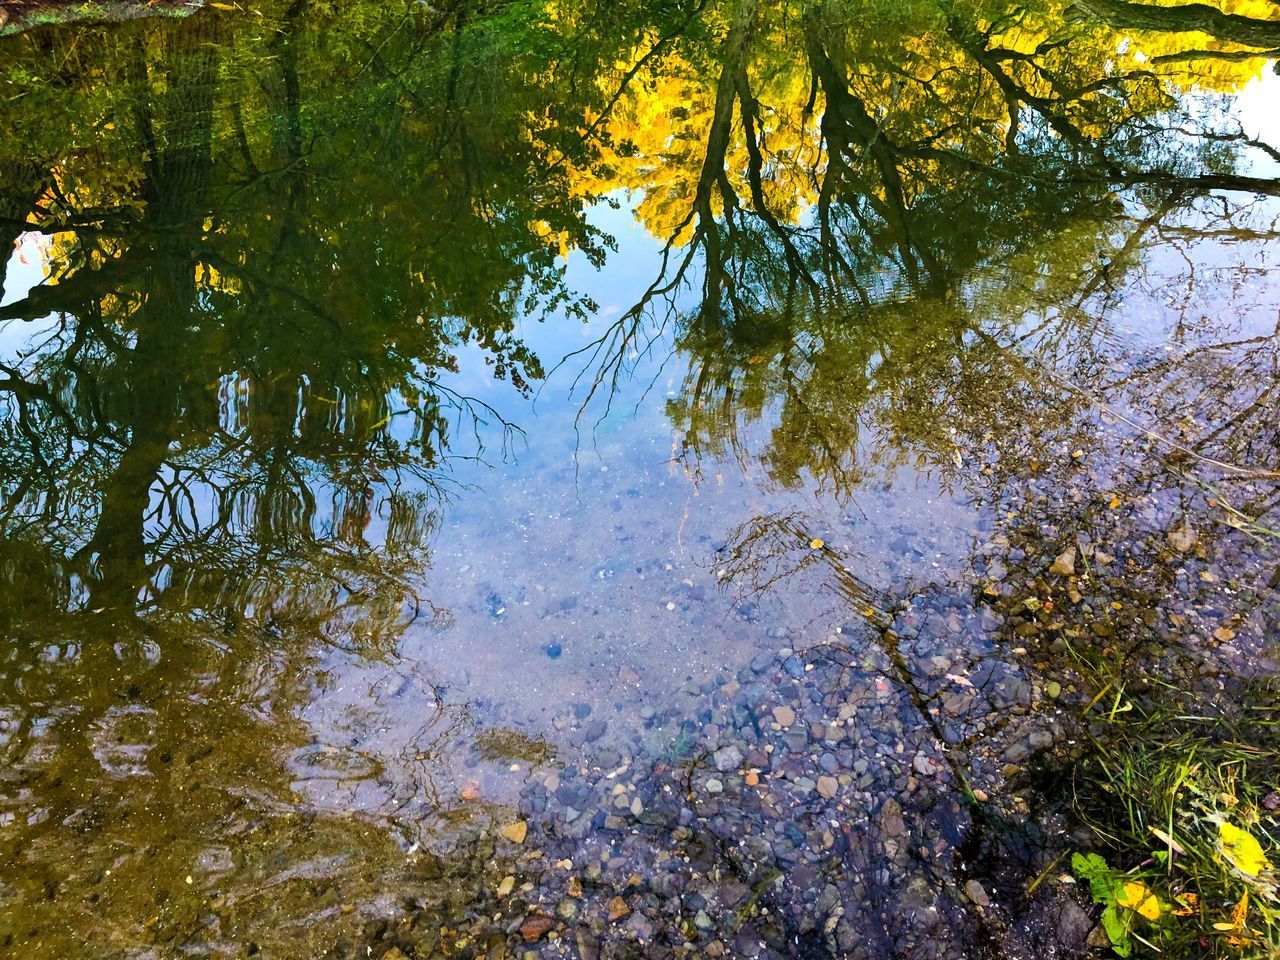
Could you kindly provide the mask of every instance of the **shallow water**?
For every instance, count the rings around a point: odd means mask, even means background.
[[[14,248],[0,280],[0,505],[4,643],[0,666],[0,939],[15,956],[754,956],[1050,956],[1084,947],[1064,912],[1070,884],[1036,882],[1061,852],[1089,842],[1060,787],[1088,690],[1071,659],[1079,648],[1134,650],[1135,672],[1216,690],[1275,676],[1278,326],[1275,76],[1267,59],[1186,55],[1239,47],[1198,33],[1124,30],[1106,3],[1080,20],[1063,9],[744,2],[693,5],[288,5],[104,25],[46,25],[0,39],[0,239]]]

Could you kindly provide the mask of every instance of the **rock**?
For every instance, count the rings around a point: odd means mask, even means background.
[[[1198,539],[1194,529],[1185,521],[1178,526],[1170,530],[1167,535],[1167,541],[1172,547],[1182,553],[1186,553],[1192,550]]]
[[[519,844],[523,844],[527,834],[527,824],[523,821],[519,821],[515,823],[502,828],[501,832],[504,837],[513,842]]]
[[[900,804],[892,797],[885,801],[881,808],[879,816],[880,826],[888,836],[893,837],[901,836],[907,833]]]
[[[796,718],[795,710],[788,706],[782,705],[773,708],[773,715],[777,723],[783,727],[787,727],[794,723]]]
[[[707,781],[705,786],[708,793],[713,794],[718,794],[722,793],[724,789],[724,785],[722,781],[713,777]]]
[[[1057,937],[1060,944],[1067,950],[1074,953],[1082,952],[1087,948],[1092,921],[1086,911],[1073,900],[1068,900],[1062,904],[1057,921]]]
[[[783,736],[784,741],[789,751],[793,753],[803,753],[808,745],[808,736],[806,731],[802,728],[793,729]]]
[[[751,748],[746,751],[745,762],[747,766],[763,769],[770,767],[770,759],[769,754],[762,750],[757,748]]]
[[[624,665],[619,669],[618,676],[619,681],[626,684],[635,684],[640,681],[640,677],[637,671],[629,665]]]
[[[599,942],[589,931],[580,928],[575,936],[580,960],[598,960],[600,950]]]
[[[964,887],[966,896],[976,905],[980,907],[986,907],[991,905],[990,899],[982,886],[977,880],[972,879],[967,881]]]
[[[608,918],[610,922],[615,922],[626,917],[631,913],[631,909],[625,900],[619,896],[615,896],[608,902]]]
[[[1027,740],[1020,740],[1008,746],[1004,753],[1004,759],[1012,763],[1016,763],[1025,759],[1031,755],[1034,751],[1031,743]]]
[[[515,885],[515,876],[508,875],[501,881],[496,889],[496,895],[500,898],[505,898],[511,894]]]
[[[1108,950],[1111,945],[1110,938],[1101,924],[1099,924],[1091,929],[1086,940],[1086,945],[1096,950]]]
[[[1044,686],[1045,694],[1051,699],[1056,699],[1061,696],[1062,690],[1061,684],[1056,681],[1050,681]]]
[[[712,757],[713,764],[718,772],[729,772],[737,770],[742,764],[744,758],[741,749],[735,745],[730,745],[717,750]]]
[[[526,942],[536,942],[545,936],[551,929],[554,922],[550,916],[537,915],[526,919],[519,927],[520,934]]]
[[[1033,750],[1042,750],[1047,749],[1053,745],[1054,741],[1053,735],[1047,730],[1042,730],[1038,729],[1031,732],[1029,738],[1029,742]]]
[[[234,859],[230,849],[223,846],[213,846],[202,851],[197,860],[198,865],[201,870],[211,873],[224,873],[234,868]]]
[[[827,799],[834,798],[838,790],[838,782],[835,777],[829,776],[820,776],[817,780],[816,787],[818,794]]]
[[[1061,576],[1072,576],[1075,572],[1076,549],[1072,547],[1064,551],[1058,556],[1050,567],[1049,572]]]

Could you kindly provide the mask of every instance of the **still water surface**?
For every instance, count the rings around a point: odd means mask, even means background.
[[[1127,22],[1124,4],[713,3],[274,4],[107,25],[43,25],[0,39],[0,625],[0,939],[14,956],[504,956],[1009,956],[1076,943],[1051,881],[1033,898],[1026,887],[1062,851],[1087,842],[1062,790],[1085,686],[1071,664],[1075,648],[1159,648],[1149,659],[1161,681],[1272,676],[1275,544],[1278,365],[1276,79],[1262,49],[1274,19],[1246,38]]]

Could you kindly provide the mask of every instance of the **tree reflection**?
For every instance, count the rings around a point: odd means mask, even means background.
[[[7,40],[5,67],[27,94],[4,107],[22,163],[0,162],[0,241],[31,230],[48,236],[47,281],[0,308],[0,320],[28,341],[0,372],[0,584],[7,649],[0,685],[4,716],[4,886],[6,943],[74,951],[91,933],[113,949],[259,938],[312,911],[369,895],[382,868],[400,870],[404,856],[382,825],[330,818],[341,807],[383,821],[412,798],[416,816],[431,815],[432,781],[466,712],[417,676],[397,682],[402,712],[421,711],[421,729],[404,757],[385,758],[340,723],[312,729],[305,714],[326,691],[326,668],[392,656],[406,623],[446,617],[419,593],[452,459],[502,452],[517,427],[450,382],[466,352],[519,395],[543,375],[539,360],[513,333],[518,319],[586,308],[561,283],[565,244],[599,254],[599,239],[580,217],[585,201],[546,160],[546,144],[529,140],[530,108],[547,109],[548,96],[519,79],[530,66],[459,12],[377,5],[334,16],[297,1],[253,21],[212,12],[178,21],[131,24],[114,31],[40,30]],[[360,921],[336,915],[317,943]],[[318,909],[313,887],[323,878],[332,889]],[[315,820],[303,831],[291,821],[302,810]]]
[[[1280,182],[1250,173],[1252,159],[1273,156],[1275,149],[1204,117],[1205,88],[1232,88],[1258,74],[1257,58],[1229,60],[1208,77],[1186,72],[1178,55],[1196,40],[1165,32],[1140,35],[1120,46],[1112,27],[1078,23],[1057,5],[973,9],[912,5],[885,23],[838,4],[816,5],[794,19],[765,4],[742,2],[720,8],[721,29],[714,42],[689,42],[670,56],[706,68],[681,74],[687,106],[671,111],[659,136],[629,127],[656,114],[640,90],[614,136],[630,147],[614,151],[622,179],[645,195],[637,207],[647,226],[665,241],[660,274],[635,305],[583,351],[590,395],[609,394],[643,346],[670,328],[694,361],[670,413],[689,456],[757,455],[740,433],[751,422],[771,424],[763,459],[776,481],[791,486],[805,476],[849,494],[871,467],[888,468],[920,453],[943,475],[992,442],[992,424],[1069,419],[1068,411],[1046,409],[1041,393],[1100,363],[1097,320],[1175,221],[1185,240],[1272,235],[1255,199],[1275,197]],[[1066,342],[1081,351],[1059,370]],[[780,61],[778,50],[805,52]]]
[[[1214,426],[1180,429],[1170,450],[1263,471],[1276,470],[1275,331],[1240,333],[1187,317],[1187,350],[1175,356],[1116,358],[1108,327],[1115,305],[1158,293],[1153,247],[1270,240],[1276,225],[1239,196],[1275,197],[1278,183],[1249,173],[1240,156],[1269,148],[1225,127],[1199,128],[1192,92],[1235,89],[1257,73],[1271,25],[1247,17],[1097,0],[1066,6],[726,2],[509,5],[352,4],[343,9],[294,0],[246,17],[211,9],[181,21],[35,30],[5,41],[4,72],[23,95],[0,101],[0,252],[27,231],[47,242],[48,279],[0,311],[28,345],[0,365],[0,619],[8,640],[0,681],[4,754],[3,899],[41,906],[0,931],[12,944],[81,943],[96,911],[115,918],[111,949],[152,941],[178,948],[263,928],[265,889],[298,885],[330,912],[347,893],[323,859],[346,844],[376,865],[399,854],[384,833],[328,817],[315,783],[342,783],[361,814],[385,819],[411,794],[431,799],[432,763],[466,718],[429,685],[415,692],[422,720],[407,782],[349,730],[314,731],[304,720],[333,663],[389,659],[410,620],[448,617],[419,593],[453,460],[501,449],[518,428],[453,378],[464,363],[482,363],[519,394],[544,377],[543,364],[515,333],[521,319],[594,312],[563,280],[568,251],[601,264],[609,242],[585,218],[591,205],[631,189],[639,219],[662,242],[661,269],[638,303],[584,352],[591,391],[611,396],[631,356],[666,329],[691,366],[668,410],[693,471],[702,457],[761,461],[779,486],[824,485],[847,503],[870,477],[911,464],[996,506],[1036,462],[1096,426],[1079,411],[1096,400],[1135,422],[1160,402],[1159,431],[1180,419]],[[897,601],[851,571],[852,557],[793,549],[809,532],[802,514],[782,511],[736,530],[721,561],[725,581],[761,594],[796,578],[816,578],[875,629],[886,671],[937,735],[929,707],[938,694],[887,635]],[[1210,51],[1178,33],[1193,26],[1221,39]],[[298,809],[314,817],[314,839],[288,827]],[[1151,32],[1127,44],[1101,21]],[[229,862],[249,881],[218,891]],[[1226,377],[1224,355],[1255,376]],[[310,917],[311,899],[279,910]]]

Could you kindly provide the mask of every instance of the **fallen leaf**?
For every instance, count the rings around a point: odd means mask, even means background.
[[[1246,889],[1242,895],[1241,899],[1233,909],[1232,918],[1238,929],[1244,929],[1248,911],[1248,903],[1249,893]]]
[[[1232,909],[1232,922],[1217,922],[1212,925],[1215,930],[1231,933],[1236,935],[1226,938],[1229,945],[1236,947],[1243,946],[1245,941],[1238,935],[1246,932],[1245,924],[1247,919],[1248,909],[1248,891],[1245,890],[1239,902]]]
[[[1151,833],[1164,843],[1169,850],[1178,855],[1184,855],[1184,848],[1168,833],[1153,826],[1148,828]]]
[[[1233,640],[1236,636],[1235,631],[1227,627],[1218,627],[1213,634],[1214,638],[1220,642],[1227,643]]]
[[[1224,821],[1219,824],[1219,836],[1223,856],[1235,867],[1249,877],[1256,877],[1270,865],[1258,840],[1250,833]]]
[[[1153,921],[1159,918],[1161,911],[1159,900],[1145,884],[1137,881],[1124,882],[1121,892],[1116,895],[1116,903],[1131,910],[1148,919]]]

